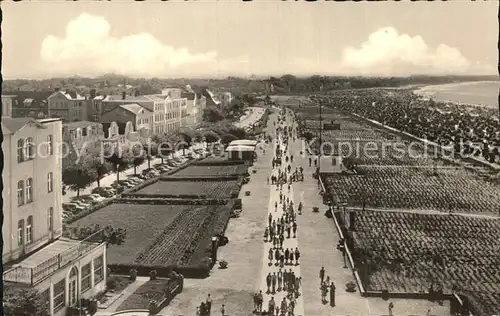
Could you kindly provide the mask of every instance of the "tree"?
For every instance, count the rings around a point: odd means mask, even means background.
[[[133,158],[129,151],[125,148],[119,146],[114,147],[110,149],[111,153],[108,152],[106,155],[106,160],[112,164],[117,176],[117,182],[119,182],[119,175],[120,171],[125,171],[132,162]]]
[[[96,173],[89,164],[89,160],[87,156],[81,156],[79,161],[70,166],[63,170],[62,175],[62,182],[66,185],[72,190],[77,192],[77,197],[79,197],[80,191],[88,187],[94,182],[97,177]]]
[[[221,138],[221,142],[222,144],[227,145],[233,141],[238,139],[235,135],[228,133],[224,133]]]
[[[17,288],[4,283],[3,292],[3,305],[4,315],[9,316],[50,316],[49,303],[48,299],[41,296],[37,290],[32,288]]]
[[[227,132],[233,135],[239,139],[244,139],[247,137],[247,133],[246,133],[245,129],[233,126],[231,126]]]
[[[185,149],[191,147],[192,145],[193,138],[194,134],[192,131],[184,131],[179,133],[179,137],[180,137],[183,143],[182,145],[183,155],[185,155]]]
[[[106,174],[111,171],[113,166],[106,160],[104,158],[100,151],[94,150],[93,150],[88,153],[88,157],[85,159],[87,159],[89,168],[91,168],[95,173],[98,188],[99,186],[100,188],[100,179]]]
[[[132,155],[131,160],[134,170],[134,175],[137,175],[137,167],[141,165],[146,159],[145,153],[143,147],[143,145],[134,144],[130,149],[131,157]]]
[[[151,139],[148,140],[143,142],[143,147],[145,158],[148,162],[148,169],[152,168],[151,167],[151,162],[152,158],[157,156],[158,154],[158,143]]]
[[[214,143],[218,141],[219,139],[219,135],[216,133],[212,131],[208,131],[204,133],[205,141],[208,143]]]
[[[151,142],[155,143],[157,155],[160,157],[162,165],[164,162],[164,158],[171,154],[172,152],[172,147],[169,138],[165,135],[154,135]]]
[[[204,109],[203,113],[202,120],[208,122],[215,123],[224,119],[224,115],[223,114],[220,110],[212,108],[208,108],[210,109]]]
[[[90,237],[90,240],[94,240],[98,241],[105,242],[107,246],[112,245],[123,245],[125,241],[127,232],[126,233],[126,229],[119,228],[115,229],[114,227],[110,225],[103,227],[97,224],[93,225],[90,225],[78,231],[78,239],[81,240],[86,239]]]
[[[269,95],[266,95],[265,99],[264,100],[265,104],[267,105],[271,104],[271,99]]]

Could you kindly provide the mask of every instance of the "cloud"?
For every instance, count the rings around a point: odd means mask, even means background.
[[[370,35],[367,41],[363,42],[358,48],[352,47],[348,47],[343,50],[342,61],[340,67],[343,72],[365,75],[399,75],[422,74],[450,74],[473,73],[477,74],[490,73],[495,70],[491,66],[478,63],[472,63],[465,58],[458,49],[442,44],[440,44],[435,50],[428,46],[423,39],[419,36],[412,37],[406,34],[399,34],[398,31],[391,27],[385,27],[379,29]]]
[[[159,41],[149,33],[143,33],[133,34],[121,37],[114,37],[110,35],[111,26],[105,18],[84,13],[68,23],[65,38],[60,38],[50,35],[43,40],[40,55],[46,69],[55,74],[72,75],[76,74],[93,76],[108,73],[113,73],[129,75],[170,77],[174,75],[193,74],[217,70],[217,53],[213,51],[197,54],[191,52],[185,48],[175,48]]]

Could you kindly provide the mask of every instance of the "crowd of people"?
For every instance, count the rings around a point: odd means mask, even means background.
[[[464,105],[435,103],[431,100],[425,100],[409,90],[390,91],[386,90],[349,90],[336,93],[332,95],[318,97],[321,103],[377,121],[383,124],[411,134],[423,139],[427,139],[443,146],[454,146],[456,151],[460,151],[477,156],[482,156],[490,162],[495,163],[500,163],[500,122],[496,113],[491,109],[477,107],[473,108]]]

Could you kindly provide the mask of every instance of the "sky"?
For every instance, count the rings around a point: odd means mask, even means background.
[[[497,74],[498,54],[498,5],[497,1],[399,2],[374,3],[362,2],[353,3],[255,0],[251,2],[198,0],[177,2],[86,1],[70,2],[54,1],[2,2],[3,19],[2,26],[3,57],[2,72],[5,79],[22,78],[47,78],[57,76],[96,76],[108,73],[122,74],[135,77],[154,77],[165,78],[188,77],[262,76],[292,74],[299,76],[316,74],[321,75],[349,75],[404,76],[414,74]]]

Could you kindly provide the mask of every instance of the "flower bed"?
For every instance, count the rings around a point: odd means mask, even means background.
[[[158,303],[156,311],[158,311],[169,303],[173,297],[182,291],[182,278],[170,278],[168,279],[161,279],[151,280],[145,283],[141,286],[133,293],[118,307],[116,311],[143,309],[149,309],[152,299]]]
[[[188,180],[180,181],[177,179],[173,181],[168,181],[168,179],[161,179],[163,180],[143,188],[132,194],[132,196],[141,197],[167,197],[172,198],[176,197],[183,198],[203,198],[224,199],[231,198],[231,193],[235,191],[239,191],[238,180],[210,181],[194,181]]]
[[[213,176],[236,175],[242,175],[246,173],[248,168],[247,164],[232,164],[222,165],[218,164],[212,165],[203,165],[191,165],[176,173],[175,172],[175,176]]]

